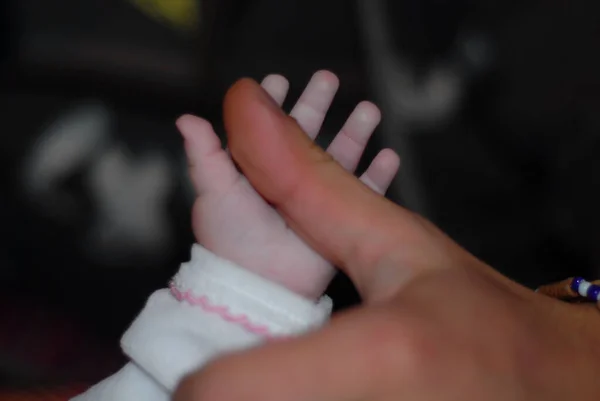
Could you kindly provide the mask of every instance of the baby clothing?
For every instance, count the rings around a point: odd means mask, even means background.
[[[197,370],[216,357],[224,353],[256,346],[271,339],[298,335],[320,327],[328,320],[332,309],[332,301],[325,296],[316,304],[295,294],[288,290],[215,255],[199,245],[193,245],[191,261],[183,264],[167,289],[161,289],[152,294],[143,310],[123,336],[121,346],[130,362],[119,371],[70,401],[167,401],[179,382],[184,376]]]

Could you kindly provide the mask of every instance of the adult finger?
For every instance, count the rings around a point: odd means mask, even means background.
[[[451,267],[455,258],[464,258],[465,252],[423,219],[378,195],[345,170],[328,155],[312,142],[296,122],[284,114],[271,97],[252,80],[244,79],[234,85],[227,94],[224,105],[224,118],[232,155],[246,176],[263,197],[277,207],[290,226],[316,250],[349,274],[366,300],[393,292],[417,273],[436,268]]]
[[[174,401],[224,401],[228,400],[245,401],[297,401],[314,400],[345,401],[373,399],[374,395],[388,385],[389,377],[393,376],[395,382],[401,380],[402,354],[404,347],[402,343],[403,335],[388,323],[380,324],[382,319],[375,313],[357,310],[336,319],[322,330],[296,339],[278,342],[222,358],[184,380],[175,395]]]

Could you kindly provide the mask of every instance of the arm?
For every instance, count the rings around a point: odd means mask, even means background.
[[[324,297],[319,304],[315,304],[285,289],[218,257],[198,245],[193,245],[191,262],[183,264],[168,289],[161,289],[150,297],[144,309],[124,335],[121,342],[123,350],[132,361],[118,372],[74,399],[78,401],[94,400],[129,401],[134,398],[155,401],[168,400],[170,394],[183,376],[203,366],[209,361],[226,352],[248,348],[270,339],[303,333],[320,326],[327,320],[331,310],[331,301]]]

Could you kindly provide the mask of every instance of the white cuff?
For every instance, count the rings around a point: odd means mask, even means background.
[[[224,352],[237,350],[258,344],[269,338],[300,334],[320,326],[328,319],[333,305],[328,297],[324,297],[316,304],[239,267],[232,263],[216,256],[199,245],[193,245],[191,262],[184,263],[172,282],[171,289],[159,290],[151,296],[145,308],[122,338],[122,348],[130,358],[169,391],[173,391],[181,378],[206,364],[211,359]]]
[[[87,390],[86,392],[70,400],[71,401],[132,401],[136,400],[145,401],[169,401],[171,398],[166,389],[162,387],[137,366],[130,362],[124,366],[121,370]]]

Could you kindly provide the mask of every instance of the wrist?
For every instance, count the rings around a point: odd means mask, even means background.
[[[123,336],[121,344],[125,354],[165,388],[171,392],[182,377],[224,352],[244,349],[268,340],[299,335],[313,330],[323,325],[329,318],[332,306],[329,298],[323,297],[319,303],[309,301],[212,253],[198,245],[193,245],[190,261],[182,264],[178,272],[173,278],[169,289],[159,290],[152,295],[141,313]]]
[[[317,301],[322,297],[335,274],[333,267],[325,270],[311,274],[309,272],[291,275],[284,272],[283,274],[277,274],[276,269],[268,269],[264,272],[256,272],[250,271],[273,283],[286,289],[298,296],[311,301]]]
[[[219,247],[214,244],[202,244],[202,247],[217,256],[234,263],[237,267],[285,289],[309,301],[316,302],[322,297],[335,274],[336,270],[331,264],[316,254],[292,255],[292,259],[280,257],[284,250],[269,249],[266,253],[272,253],[276,255],[265,255],[260,252],[235,252],[235,248],[227,247]]]
[[[199,295],[205,295],[212,299],[219,299],[228,304],[236,304],[253,309],[260,309],[265,308],[277,310],[286,310],[288,315],[295,315],[294,320],[298,319],[302,321],[320,316],[317,320],[321,323],[328,318],[331,311],[331,301],[326,297],[317,296],[318,303],[310,300],[278,282],[252,270],[243,267],[236,263],[220,257],[202,246],[196,244],[192,248],[192,256],[190,261],[182,264],[179,271],[172,280],[172,284],[182,292],[190,292]]]

